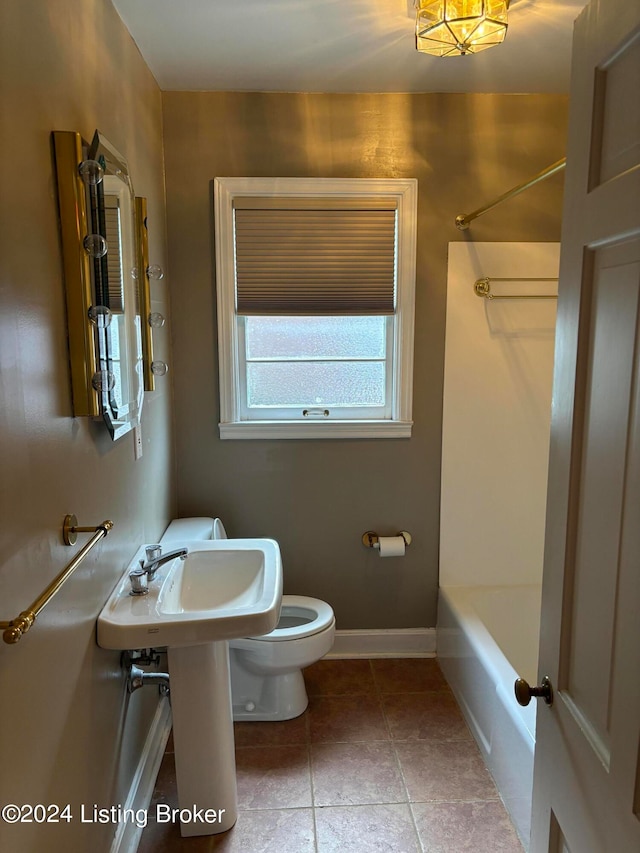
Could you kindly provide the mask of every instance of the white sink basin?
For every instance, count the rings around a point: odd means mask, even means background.
[[[145,554],[144,545],[137,553],[99,615],[97,625],[97,642],[103,648],[125,650],[158,647],[176,648],[269,633],[277,625],[282,595],[282,569],[279,545],[271,539],[228,539],[224,540],[197,540],[171,544],[164,552],[186,546],[188,554],[185,560],[177,558],[162,566],[148,583],[149,594],[132,596],[129,572],[138,567]]]

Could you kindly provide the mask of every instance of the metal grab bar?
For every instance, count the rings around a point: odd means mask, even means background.
[[[63,537],[65,544],[70,545],[75,543],[78,532],[94,532],[93,536],[71,561],[35,600],[31,605],[11,621],[0,621],[0,629],[5,629],[3,633],[3,639],[5,643],[16,644],[31,627],[37,616],[93,548],[113,527],[113,521],[106,520],[96,527],[78,527],[75,515],[66,515],[63,527]]]
[[[566,158],[562,158],[545,169],[529,180],[517,186],[500,196],[492,202],[468,214],[461,214],[456,217],[455,221],[456,227],[460,230],[464,230],[468,229],[471,221],[487,212],[506,200],[515,196],[541,181],[551,176],[566,166]]]
[[[558,278],[493,278],[485,277],[477,280],[474,284],[474,290],[477,296],[489,299],[557,299],[557,294],[509,294],[501,295],[492,293],[490,283],[493,281],[514,281],[557,282]]]

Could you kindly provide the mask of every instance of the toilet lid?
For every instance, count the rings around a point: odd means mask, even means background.
[[[281,618],[285,616],[306,618],[310,620],[304,624],[297,624],[292,627],[278,628],[268,634],[247,639],[257,639],[264,642],[275,642],[293,639],[307,637],[325,630],[335,623],[334,613],[330,605],[323,601],[313,598],[304,596],[282,595]]]

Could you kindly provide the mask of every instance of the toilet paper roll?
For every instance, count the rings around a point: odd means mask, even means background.
[[[385,557],[404,556],[405,552],[405,539],[401,536],[395,536],[393,537],[378,537],[379,553],[379,557]]]

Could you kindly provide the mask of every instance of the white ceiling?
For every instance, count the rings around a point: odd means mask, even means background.
[[[436,58],[417,53],[414,42],[415,0],[112,0],[162,90],[274,91],[285,92],[568,92],[572,26],[587,0],[512,0],[506,42],[475,56]]]

